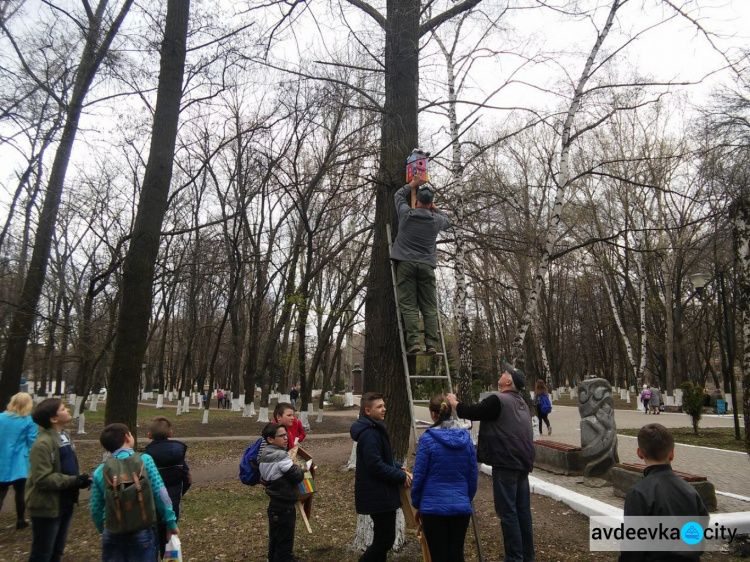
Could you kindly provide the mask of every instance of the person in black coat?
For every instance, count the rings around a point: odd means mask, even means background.
[[[626,526],[628,517],[671,517],[704,518],[703,525],[708,521],[708,510],[696,490],[674,473],[670,464],[674,457],[674,440],[668,429],[660,424],[649,424],[642,427],[637,436],[638,443],[637,454],[645,463],[644,478],[630,489],[626,496],[624,510]],[[689,552],[671,551],[623,551],[619,558],[619,562],[679,562],[700,560],[703,548]]]
[[[389,438],[383,421],[386,413],[386,409],[382,394],[369,392],[362,396],[361,403],[361,414],[350,430],[351,437],[356,442],[355,507],[358,514],[369,515],[373,522],[373,542],[358,560],[362,562],[385,562],[389,551],[395,540],[396,511],[401,505],[399,486],[410,487],[412,476],[394,460]]]
[[[152,457],[158,469],[171,500],[176,519],[180,519],[180,507],[181,499],[192,485],[192,478],[189,467],[185,459],[186,455],[187,445],[180,441],[171,439],[172,435],[171,422],[165,416],[158,416],[152,419],[147,437],[152,440],[144,451]],[[166,524],[162,521],[158,521],[158,535],[161,555],[164,555],[167,538]]]

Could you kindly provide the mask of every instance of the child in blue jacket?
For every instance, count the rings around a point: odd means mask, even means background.
[[[415,463],[411,493],[412,504],[416,510],[415,519],[423,528],[433,562],[464,562],[464,542],[472,510],[471,502],[477,490],[478,476],[476,453],[468,431],[459,427],[451,417],[452,409],[441,394],[430,399],[429,409],[434,425],[420,437]]]

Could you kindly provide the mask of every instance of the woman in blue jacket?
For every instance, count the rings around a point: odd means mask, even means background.
[[[464,543],[472,509],[471,502],[477,490],[478,470],[475,450],[468,431],[461,428],[451,417],[451,408],[442,395],[431,398],[429,409],[434,425],[419,438],[411,491],[412,504],[416,510],[415,518],[422,526],[429,547],[433,562],[464,562]]]
[[[6,411],[0,414],[0,510],[10,485],[14,488],[17,518],[16,529],[23,529],[29,525],[24,516],[26,506],[24,498],[26,479],[29,469],[29,451],[37,436],[38,430],[30,415],[33,405],[32,397],[27,393],[21,392],[16,394],[11,398]]]

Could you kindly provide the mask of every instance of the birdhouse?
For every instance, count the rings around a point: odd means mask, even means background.
[[[417,177],[421,176],[427,181],[429,180],[428,169],[428,164],[430,152],[425,152],[417,148],[415,148],[407,159],[406,172],[406,183],[410,182],[415,176]]]

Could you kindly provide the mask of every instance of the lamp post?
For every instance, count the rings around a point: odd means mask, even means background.
[[[724,338],[726,350],[726,355],[721,353],[722,369],[723,375],[729,377],[732,405],[735,436],[736,441],[741,439],[737,407],[736,384],[734,373],[734,352],[729,321],[727,312],[723,269],[717,270],[717,276],[719,283],[717,294],[717,303],[719,308],[724,329],[724,335],[718,330],[718,338]],[[699,299],[703,300],[702,297],[708,276],[700,273],[690,275],[690,280],[694,287]]]

